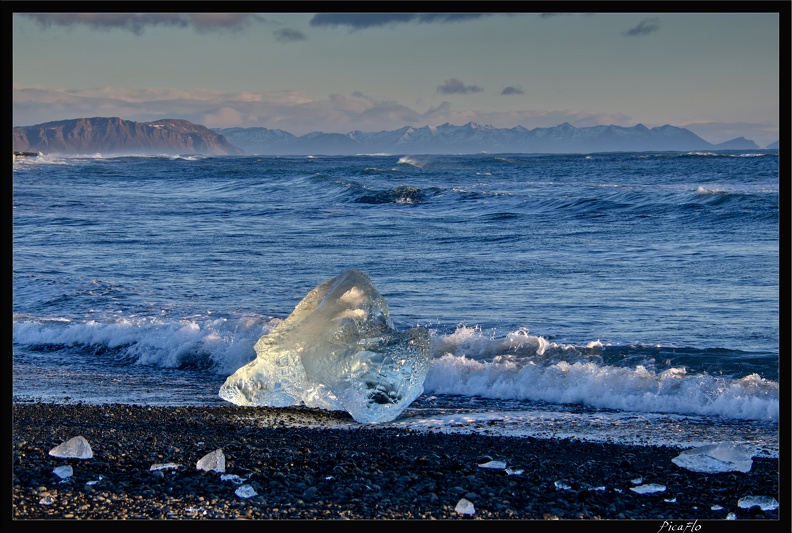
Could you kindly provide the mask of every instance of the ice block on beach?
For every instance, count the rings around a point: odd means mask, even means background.
[[[57,446],[49,451],[49,455],[62,458],[89,459],[93,457],[92,449],[86,439],[82,436],[77,436]]]
[[[62,479],[65,479],[73,475],[73,470],[72,466],[68,465],[63,465],[65,466],[60,466],[54,469],[53,472]]]
[[[420,326],[403,332],[398,332],[390,318],[387,304],[366,273],[356,270],[347,270],[317,286],[296,306],[291,315],[256,343],[257,358],[239,369],[225,381],[218,393],[222,398],[236,405],[281,407],[300,404],[331,410],[345,410],[359,423],[375,423],[392,421],[421,394],[431,358],[429,332]]]
[[[738,500],[738,507],[745,509],[749,509],[757,505],[762,510],[776,510],[779,506],[778,502],[775,498],[768,496],[746,496]]]
[[[460,499],[455,508],[456,512],[461,515],[471,515],[475,514],[475,509],[474,504],[470,501],[464,498]]]
[[[749,472],[752,466],[752,451],[744,446],[736,445],[730,442],[719,443],[703,446],[684,451],[671,460],[677,465],[692,471],[703,473],[718,473],[734,471],[743,472]]]
[[[225,456],[222,449],[218,449],[204,456],[197,462],[196,467],[199,470],[220,472],[221,473],[225,472]]]

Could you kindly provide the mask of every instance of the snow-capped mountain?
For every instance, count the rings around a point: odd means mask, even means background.
[[[649,129],[641,124],[631,127],[609,125],[579,128],[566,123],[553,127],[529,129],[519,126],[512,128],[499,128],[470,122],[459,127],[448,123],[439,126],[405,127],[391,131],[365,132],[357,130],[345,134],[314,132],[298,137],[282,130],[269,130],[265,128],[227,128],[214,130],[247,154],[278,155],[350,155],[370,153],[407,154],[502,153],[584,153],[618,151],[675,151],[737,149],[760,149],[753,141],[740,138],[716,145],[706,141],[687,129],[667,125]]]

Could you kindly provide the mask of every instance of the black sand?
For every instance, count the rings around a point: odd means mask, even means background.
[[[373,520],[649,520],[655,522],[643,529],[655,533],[666,521],[679,525],[689,520],[734,522],[725,520],[729,512],[740,520],[770,522],[784,519],[782,530],[788,531],[788,518],[780,510],[742,509],[736,504],[743,496],[762,495],[779,499],[779,460],[755,458],[749,473],[700,474],[678,467],[671,461],[682,449],[586,443],[577,441],[476,435],[451,435],[359,426],[348,429],[327,429],[322,426],[351,419],[344,413],[301,408],[185,407],[99,406],[93,405],[13,404],[13,447],[12,520],[116,520],[133,519],[180,520],[242,519]],[[236,474],[258,494],[246,499],[235,494],[240,485],[221,479],[221,473],[196,470],[198,459],[219,448],[226,457],[226,474]],[[90,459],[66,459],[49,456],[50,449],[80,434],[88,440],[95,455]],[[665,485],[666,491],[641,495],[631,490],[637,477],[644,483]],[[491,460],[504,461],[510,469],[524,471],[518,475],[477,466]],[[462,497],[473,503],[475,514],[459,514],[454,510]],[[62,481],[52,470],[61,465],[72,465],[74,474]],[[180,468],[151,471],[152,464],[178,463]],[[313,428],[295,425],[307,419],[317,423]],[[557,488],[556,481],[570,488]]]

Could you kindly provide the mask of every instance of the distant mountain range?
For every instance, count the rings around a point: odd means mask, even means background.
[[[417,128],[407,126],[394,131],[369,132],[355,131],[345,134],[313,132],[299,137],[282,130],[261,128],[227,128],[214,130],[249,154],[320,154],[337,155],[370,153],[404,154],[503,153],[584,153],[618,151],[679,151],[704,150],[759,149],[757,144],[742,137],[718,144],[709,143],[687,129],[668,125],[650,129],[640,124],[632,127],[600,126],[577,128],[568,123],[546,128],[527,129],[521,126],[508,129],[496,128],[471,122],[462,126],[455,126],[447,123],[436,127],[428,126]]]
[[[632,127],[602,126],[578,128],[566,123],[554,127],[529,129],[519,126],[507,129],[470,123],[460,126],[448,124],[416,128],[407,126],[397,130],[374,132],[353,131],[345,134],[315,132],[297,136],[283,130],[258,127],[211,129],[180,119],[165,119],[154,122],[139,123],[115,118],[82,118],[14,128],[14,151],[39,151],[44,153],[169,154],[199,153],[209,155],[348,155],[381,153],[398,155],[419,154],[494,153],[581,153],[633,151],[760,150],[756,143],[741,137],[719,144],[709,143],[687,129],[667,125],[650,129],[640,124]]]

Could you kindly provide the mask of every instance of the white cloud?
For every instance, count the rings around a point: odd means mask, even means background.
[[[205,113],[202,122],[204,125],[209,124],[216,128],[235,127],[244,122],[244,118],[238,110],[230,107],[223,107],[211,112]]]

